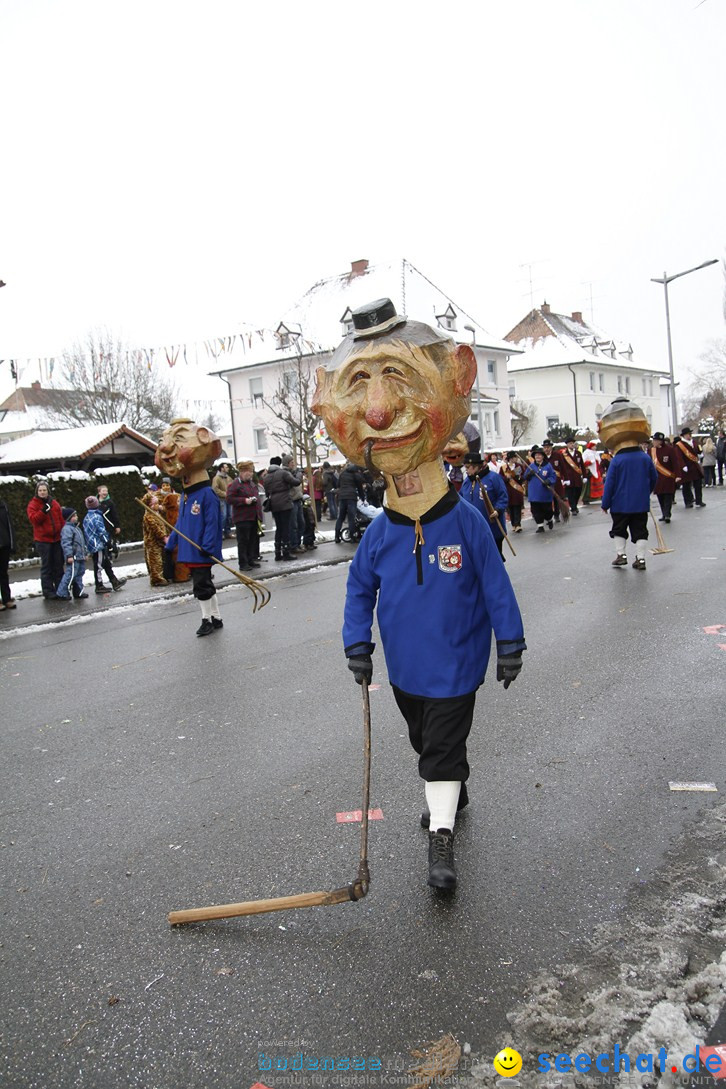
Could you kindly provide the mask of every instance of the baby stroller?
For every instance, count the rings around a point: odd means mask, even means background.
[[[366,529],[373,519],[383,513],[382,508],[373,506],[358,498],[356,506],[356,514],[353,535],[353,541],[359,541]],[[351,543],[351,538],[349,529],[347,522],[341,529],[341,537],[344,542]]]

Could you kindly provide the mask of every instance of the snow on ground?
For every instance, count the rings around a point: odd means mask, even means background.
[[[12,592],[15,600],[21,600],[29,598],[43,596],[39,575],[38,578],[12,582]],[[123,565],[119,563],[115,563],[113,568],[118,578],[128,578],[148,577],[148,573],[145,563]],[[232,567],[237,565],[237,547],[233,545],[224,548],[221,558]],[[334,530],[322,530],[317,533],[317,541],[328,542],[334,540]],[[260,551],[264,554],[274,553],[274,540],[261,542]],[[84,580],[84,586],[94,587],[94,580],[93,569],[85,571]],[[15,566],[33,565],[37,566],[37,560],[18,561]]]
[[[530,982],[524,1001],[507,1015],[513,1032],[507,1043],[521,1054],[525,1064],[520,1075],[512,1078],[508,1085],[544,1089],[585,1089],[604,1084],[621,1089],[675,1089],[691,1083],[683,1073],[683,1058],[702,1045],[726,1000],[726,921],[726,850],[726,803],[707,810],[686,830],[648,883],[634,888],[618,920],[598,926],[578,962],[562,966],[554,974],[543,972]],[[596,1056],[604,1052],[612,1058],[615,1043],[633,1062],[639,1054],[656,1056],[665,1047],[668,1061],[663,1073],[654,1062],[654,1073],[630,1071],[617,1074],[539,1072],[537,1055],[548,1053],[552,1062],[558,1054]],[[491,1057],[472,1057],[473,1065],[457,1079],[461,1089],[492,1089],[503,1084],[493,1070]]]

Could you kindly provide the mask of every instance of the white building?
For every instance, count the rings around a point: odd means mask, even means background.
[[[249,329],[240,339],[245,362],[215,372],[229,384],[235,460],[250,459],[258,466],[266,465],[270,457],[289,449],[272,437],[270,430],[281,426],[265,403],[272,401],[281,381],[292,381],[298,357],[312,372],[326,361],[352,326],[351,310],[385,296],[392,300],[398,313],[445,330],[457,342],[474,346],[478,367],[478,383],[472,391],[472,422],[477,426],[481,414],[483,448],[503,448],[511,444],[507,361],[516,348],[494,337],[404,258],[388,263],[372,265],[366,260],[353,261],[350,271],[316,283],[293,307],[281,315],[275,331]],[[332,460],[341,456],[332,448],[325,454]]]
[[[575,430],[597,430],[597,422],[608,405],[618,396],[626,396],[639,405],[646,414],[651,430],[669,431],[669,402],[670,386],[668,370],[636,356],[630,344],[617,341],[608,334],[584,321],[580,311],[569,316],[553,313],[547,302],[532,311],[503,338],[521,351],[509,361],[509,392],[512,399],[533,404],[537,411],[535,434],[527,434],[529,440],[541,439],[555,426],[567,424]]]

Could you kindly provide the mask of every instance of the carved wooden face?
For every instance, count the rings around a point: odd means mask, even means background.
[[[163,435],[155,455],[155,463],[163,474],[179,478],[189,478],[211,466],[221,453],[221,443],[217,436],[207,428],[199,426],[187,419],[173,420]]]
[[[329,435],[346,457],[357,464],[365,464],[365,449],[369,445],[372,464],[387,474],[396,476],[410,472],[424,462],[432,461],[442,453],[452,435],[461,430],[469,414],[468,396],[475,378],[476,364],[471,347],[447,342],[420,348],[401,339],[383,341],[364,341],[334,372],[318,368],[316,391],[312,407],[323,418]]]
[[[444,460],[454,467],[461,467],[465,458],[469,452],[469,444],[463,432],[459,432],[448,442],[442,453]]]

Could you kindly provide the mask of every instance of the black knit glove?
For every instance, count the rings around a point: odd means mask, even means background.
[[[369,685],[372,679],[372,659],[370,655],[360,655],[347,658],[349,670],[353,672],[356,683],[360,685],[365,681]]]
[[[518,676],[522,668],[522,659],[521,655],[513,655],[511,656],[499,656],[497,662],[497,671],[496,678],[498,682],[504,682],[505,691],[509,686]]]

